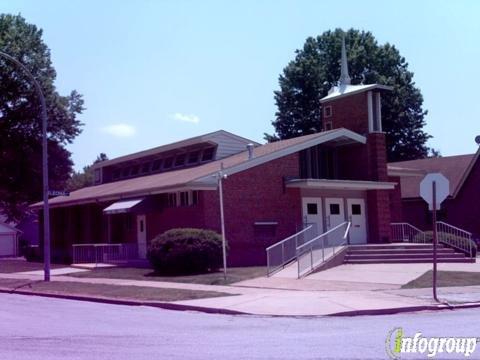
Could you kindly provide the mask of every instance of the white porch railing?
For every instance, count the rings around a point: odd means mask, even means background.
[[[462,252],[467,256],[474,257],[476,251],[476,245],[472,239],[472,234],[469,232],[444,222],[439,221],[437,224],[437,234],[438,242],[443,243]]]
[[[72,244],[73,252],[73,264],[91,263],[93,264],[104,263],[115,263],[138,259],[138,248],[136,243],[120,243],[116,244],[106,243],[101,243],[97,244]]]
[[[408,223],[391,223],[391,227],[392,241],[396,242],[424,243],[429,242],[432,242],[427,239],[425,232]]]
[[[304,229],[286,238],[285,239],[270,246],[266,249],[267,257],[267,277],[279,270],[284,268],[287,264],[296,258],[297,254],[297,247],[313,238],[315,235],[315,226],[307,224]]]
[[[331,258],[341,250],[341,248],[347,244],[349,231],[351,226],[351,222],[344,222],[298,247],[297,248],[298,279],[307,275]]]

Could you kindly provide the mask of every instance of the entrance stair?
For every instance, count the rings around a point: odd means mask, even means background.
[[[431,263],[433,259],[433,244],[399,243],[392,243],[389,244],[350,245],[344,259],[344,263],[349,264],[362,264],[385,263]],[[439,263],[471,263],[475,262],[475,258],[467,257],[464,253],[456,251],[452,248],[439,244],[437,247],[437,258]]]

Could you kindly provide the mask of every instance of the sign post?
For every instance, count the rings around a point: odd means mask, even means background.
[[[437,212],[440,208],[441,203],[449,194],[449,180],[439,173],[431,173],[426,175],[420,184],[420,195],[429,205],[429,209],[432,210],[433,240],[433,282],[432,280],[433,297],[435,301],[439,302],[437,295],[437,247],[438,243],[437,224]]]

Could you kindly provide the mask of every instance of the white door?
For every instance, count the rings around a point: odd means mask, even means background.
[[[140,259],[144,259],[146,258],[147,250],[147,246],[146,225],[146,219],[145,215],[138,215],[137,218],[137,237],[138,251],[139,257]]]
[[[322,203],[322,198],[303,197],[302,200],[303,215],[304,223],[313,224],[314,228],[315,234],[319,234],[323,233],[323,226]]]
[[[327,230],[331,229],[345,221],[344,202],[343,198],[325,198],[326,216],[326,220]]]
[[[348,215],[350,223],[351,221],[350,236],[350,244],[363,244],[367,242],[366,218],[365,209],[365,199],[347,199]]]

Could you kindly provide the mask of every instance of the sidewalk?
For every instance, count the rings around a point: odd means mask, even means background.
[[[435,305],[432,300],[423,294],[409,294],[404,290],[397,290],[389,284],[388,289],[346,290],[332,290],[334,282],[330,282],[331,290],[324,290],[328,287],[325,281],[316,281],[318,290],[311,290],[312,280],[302,280],[288,279],[297,284],[298,289],[288,289],[261,287],[247,287],[244,282],[225,286],[152,281],[94,278],[79,278],[62,275],[53,275],[51,281],[73,282],[97,284],[107,284],[119,286],[137,286],[170,289],[182,289],[220,292],[238,295],[170,302],[172,304],[189,308],[202,308],[214,310],[237,312],[259,315],[294,316],[309,316],[330,315],[347,312],[384,311],[393,312],[408,308],[414,310],[431,307]],[[43,276],[21,273],[0,274],[0,278],[17,279],[26,279],[34,281],[41,281]],[[261,281],[266,282],[272,278],[258,278],[257,282]],[[66,273],[63,269],[57,273]]]

